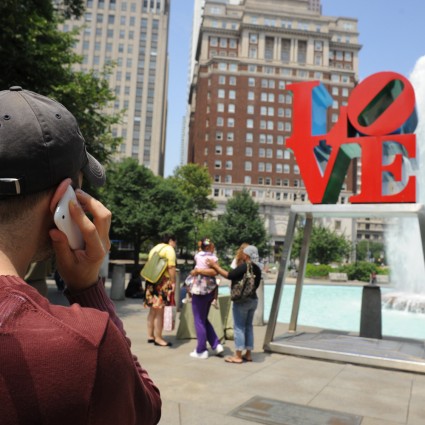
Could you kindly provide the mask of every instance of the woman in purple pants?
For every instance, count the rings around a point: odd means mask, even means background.
[[[207,265],[207,259],[217,263],[218,260],[214,253],[214,245],[208,237],[201,240],[199,252],[195,256],[195,267],[191,274],[193,278],[190,288],[194,322],[197,338],[197,347],[189,356],[200,359],[207,359],[209,355],[207,348],[207,342],[209,343],[215,355],[223,353],[223,347],[220,342],[213,327],[209,321],[208,316],[211,304],[215,297],[215,293],[217,286],[215,275],[218,273]]]

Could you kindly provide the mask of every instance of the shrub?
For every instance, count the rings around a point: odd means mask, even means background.
[[[306,269],[305,276],[311,278],[323,278],[327,277],[329,273],[333,270],[331,266],[323,264],[317,265],[312,264],[308,263],[306,267]]]
[[[374,263],[362,261],[363,262],[359,262],[346,265],[339,268],[339,271],[343,273],[347,273],[348,279],[351,280],[358,280],[364,282],[369,282],[371,273],[373,272],[377,272],[377,267]]]

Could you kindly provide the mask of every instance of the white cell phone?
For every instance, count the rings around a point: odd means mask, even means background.
[[[74,199],[78,203],[74,189],[69,185],[64,195],[58,203],[54,215],[54,221],[59,230],[60,230],[67,235],[69,245],[73,250],[80,249],[84,249],[84,240],[80,230],[76,223],[71,219],[69,208],[69,202]]]

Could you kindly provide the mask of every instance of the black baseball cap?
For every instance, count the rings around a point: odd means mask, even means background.
[[[18,86],[14,86],[8,90],[0,91],[0,197],[35,193],[56,186],[65,178],[74,177],[81,171],[89,182],[95,186],[102,186],[105,182],[105,171],[101,164],[91,155],[87,152],[85,142],[74,116],[62,105],[56,101],[36,93],[25,90]]]

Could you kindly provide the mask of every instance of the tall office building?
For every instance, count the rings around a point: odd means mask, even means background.
[[[188,161],[207,166],[213,179],[213,196],[221,209],[233,194],[246,188],[260,205],[260,209],[275,245],[282,243],[285,234],[290,205],[294,203],[307,203],[308,197],[297,164],[291,151],[284,146],[292,131],[292,94],[286,87],[290,83],[319,79],[326,87],[335,101],[328,112],[329,129],[338,119],[340,106],[346,104],[348,97],[358,80],[358,53],[361,47],[358,42],[357,18],[322,16],[320,2],[309,0],[206,0],[196,53],[196,66],[194,70],[190,96],[191,113],[188,152]],[[355,188],[355,171],[352,166],[338,202],[345,203]],[[336,222],[335,226],[351,236],[351,225]]]
[[[81,20],[67,21],[63,26],[64,32],[75,26],[83,27],[78,42],[75,48],[76,52],[83,56],[83,63],[79,66],[83,70],[99,70],[110,64],[115,64],[109,79],[110,86],[115,92],[117,99],[111,107],[116,111],[125,110],[122,124],[113,129],[114,134],[124,139],[117,153],[118,158],[131,156],[160,176],[164,174],[168,80],[168,40],[170,0],[86,0],[86,11]]]

